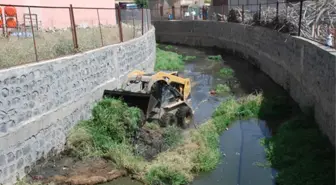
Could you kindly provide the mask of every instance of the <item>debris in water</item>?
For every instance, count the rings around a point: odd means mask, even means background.
[[[240,155],[240,153],[236,152],[236,155]]]
[[[216,91],[215,90],[211,90],[210,93],[211,95],[215,95],[216,93]]]
[[[227,126],[225,129],[228,130],[229,130]]]

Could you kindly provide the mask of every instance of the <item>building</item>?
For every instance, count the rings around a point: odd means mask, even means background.
[[[70,16],[68,8],[31,8],[32,19],[34,27],[36,27],[36,23],[40,29],[57,28],[65,28],[70,27]],[[23,5],[42,6],[48,6],[69,7],[71,3],[75,7],[94,7],[115,8],[115,0],[99,0],[95,1],[91,0],[57,0],[53,1],[49,0],[1,0],[1,4]],[[98,25],[98,15],[96,9],[74,9],[75,24],[84,27]],[[24,7],[16,7],[17,13],[18,24],[20,28],[30,26],[30,18],[28,8]],[[115,25],[116,21],[115,10],[99,10],[100,23],[106,25]],[[5,7],[1,6],[2,10]]]

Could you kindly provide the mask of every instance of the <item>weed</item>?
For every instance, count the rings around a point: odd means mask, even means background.
[[[184,68],[184,64],[182,55],[180,55],[174,52],[161,50],[162,49],[157,48],[156,57],[155,71],[164,70],[179,70]]]
[[[150,184],[170,185],[181,185],[189,183],[185,176],[178,171],[173,168],[171,168],[167,166],[161,165],[157,165],[159,166],[153,166],[146,175],[146,178]]]
[[[178,127],[174,126],[169,126],[165,128],[164,127],[163,134],[164,142],[166,146],[170,147],[174,147],[179,144],[181,143],[183,137],[182,136],[182,129]]]
[[[143,126],[151,130],[160,130],[160,125],[158,123],[152,122],[148,122]]]
[[[186,56],[182,59],[185,61],[188,61],[196,59],[196,56]]]
[[[194,168],[192,169],[196,172],[204,172],[212,170],[216,167],[220,160],[219,140],[219,136],[216,132],[216,128],[214,124],[212,122],[208,122],[208,123],[202,125],[197,131],[198,132],[193,132],[191,135],[192,139],[195,143],[199,143],[199,147],[198,150],[194,151],[193,160],[195,164]]]
[[[173,47],[172,45],[168,45],[164,47],[166,48],[165,49],[169,50],[174,48]]]
[[[215,91],[216,89],[216,93],[220,94],[224,94],[230,92],[231,90],[229,86],[225,84],[219,84],[217,85]]]
[[[220,71],[220,76],[225,78],[232,77],[233,77],[234,73],[234,71],[230,68],[222,68]]]
[[[222,59],[221,55],[216,55],[212,56],[208,56],[208,59],[214,61],[218,61],[222,60]]]

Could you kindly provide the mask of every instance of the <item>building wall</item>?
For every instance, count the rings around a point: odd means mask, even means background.
[[[69,7],[71,3],[75,7],[80,7],[115,8],[115,0],[101,0],[97,1],[87,0],[59,0],[55,1],[45,0],[2,0],[1,2],[2,4],[25,5],[46,6],[50,6]],[[70,27],[70,21],[69,10],[66,8],[61,9],[39,8],[31,8],[31,14],[37,14],[39,27],[44,29],[49,28],[65,28]],[[98,21],[97,10],[83,10],[75,9],[74,13],[76,25],[85,26],[98,26]],[[99,10],[100,23],[106,25],[115,25],[116,21],[115,10]],[[17,7],[18,17],[18,21],[20,25],[24,22],[23,15],[24,13],[28,13],[28,8]]]
[[[225,23],[209,21],[154,21],[153,23],[156,29],[156,38],[158,42],[165,42],[173,44],[184,44],[192,46],[214,47],[214,46],[225,49],[248,60],[257,66],[277,83],[283,87],[302,108],[314,108],[315,118],[321,129],[329,138],[331,142],[335,145],[335,106],[336,102],[335,97],[335,84],[336,76],[335,72],[336,58],[336,50],[330,49],[308,40],[300,37],[294,37],[271,30],[267,28],[250,26],[233,23]]]

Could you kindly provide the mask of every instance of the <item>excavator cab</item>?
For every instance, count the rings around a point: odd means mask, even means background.
[[[105,97],[121,99],[130,106],[138,107],[142,113],[143,125],[147,119],[149,121],[157,120],[161,126],[173,125],[175,124],[183,128],[187,127],[192,123],[193,113],[191,106],[190,94],[191,90],[190,81],[188,78],[184,78],[178,77],[178,72],[160,72],[152,74],[147,74],[141,71],[136,70],[129,74],[124,86],[119,89],[109,90],[105,90],[103,96]]]

